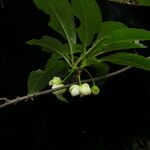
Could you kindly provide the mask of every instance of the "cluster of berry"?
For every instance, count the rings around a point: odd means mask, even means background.
[[[80,85],[74,84],[70,86],[69,91],[71,95],[71,96],[75,97],[73,96],[77,96],[79,95],[81,97],[86,96],[91,94],[96,95],[98,95],[100,91],[99,87],[97,85],[93,85],[91,88],[88,83],[84,83]],[[50,80],[49,85],[52,86],[52,89],[56,89],[57,88],[62,87],[65,85],[62,82],[61,78],[59,77],[54,77],[52,78],[54,79]],[[54,92],[53,93],[53,94],[58,95],[60,95],[66,92],[66,89],[65,88]]]

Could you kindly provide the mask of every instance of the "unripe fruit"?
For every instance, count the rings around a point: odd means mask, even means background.
[[[72,85],[71,87],[70,85],[69,91],[73,97],[79,95],[80,95],[80,91],[79,87],[80,89],[79,85]]]
[[[63,89],[59,90],[52,93],[56,95],[60,95],[64,93],[65,93],[66,89]],[[59,88],[59,87],[63,87],[65,85],[61,84],[54,84],[52,87],[52,89]]]
[[[98,95],[100,91],[99,87],[95,85],[93,85],[91,89],[93,95]]]
[[[89,85],[90,84],[85,83],[81,85],[80,88],[80,92],[81,96],[86,96],[91,94],[91,89]]]
[[[61,84],[62,82],[60,77],[53,77],[52,81],[51,79],[49,83],[50,86],[56,84]]]

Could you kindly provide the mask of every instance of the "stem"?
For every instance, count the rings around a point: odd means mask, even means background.
[[[76,84],[77,84],[77,82],[73,82],[75,83],[65,85],[65,86],[53,89],[45,90],[46,91],[41,91],[36,93],[21,97],[18,97],[14,99],[10,100],[6,98],[2,98],[2,100],[6,100],[4,101],[6,102],[0,105],[0,109],[13,105],[17,104],[18,102],[25,101],[25,102],[31,100],[32,100],[37,97],[48,94],[52,92],[67,88],[69,88],[71,85]],[[101,77],[93,78],[93,81],[101,80],[105,78],[109,78],[120,74],[132,68],[133,67],[129,66],[127,67],[126,67],[122,69],[109,74]],[[88,80],[83,80],[82,83],[92,82],[91,81],[91,79],[86,79]]]
[[[89,76],[90,77],[93,84],[94,86],[95,84],[95,83],[93,79],[93,78],[89,72],[89,71],[84,68],[83,69]]]
[[[93,45],[89,50],[84,53],[84,55],[81,55],[78,59],[75,64],[75,68],[77,66],[82,59],[90,53],[93,49],[94,48],[96,47],[98,43],[102,41],[104,38],[103,38],[98,41],[94,43],[96,44],[93,44]]]
[[[84,51],[83,56],[81,54],[82,57],[81,62],[82,60],[81,65],[83,63],[86,55],[85,54],[87,50],[85,45],[84,47]]]
[[[62,56],[71,68],[74,68],[67,58],[60,52],[56,50],[55,51]]]
[[[81,75],[78,76],[79,85],[81,85]]]
[[[72,69],[70,72],[65,78],[62,82],[63,83],[70,78],[70,77],[74,72],[76,70]]]
[[[81,53],[81,55],[78,59],[75,64],[75,67],[77,67],[77,66],[81,60],[85,57],[85,53],[83,56]]]
[[[74,59],[72,46],[70,42],[68,41],[70,49],[71,59],[73,67],[74,65]]]
[[[84,45],[84,53],[86,53],[86,45]]]
[[[115,76],[120,74],[134,67],[131,66],[126,67],[124,68],[111,73],[104,76],[100,76],[100,77],[93,78],[94,81],[98,81],[101,80]],[[86,79],[88,80],[84,80],[84,82],[91,82],[91,79]]]
[[[81,84],[81,70],[78,70],[78,80],[80,86]]]

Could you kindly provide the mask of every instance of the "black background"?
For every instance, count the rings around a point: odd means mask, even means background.
[[[29,148],[38,149],[36,148],[45,149],[57,150],[64,149],[70,149],[74,150],[79,149],[100,149],[102,144],[104,149],[112,146],[116,150],[121,140],[135,136],[139,136],[150,137],[150,124],[149,119],[150,111],[149,107],[150,93],[150,73],[142,70],[132,69],[125,73],[108,80],[106,84],[101,87],[101,94],[98,96],[91,96],[83,98],[74,98],[70,104],[64,104],[60,102],[52,95],[48,95],[37,98],[33,101],[20,103],[10,107],[0,110],[0,149],[6,149],[10,148],[23,150]],[[37,9],[31,0],[3,0],[5,7],[0,9],[0,92],[0,97],[14,98],[17,96],[22,96],[27,94],[27,79],[30,72],[39,68],[43,68],[49,56],[45,53],[41,51],[39,47],[34,47],[26,45],[25,42],[33,38],[38,38],[45,34],[53,34],[47,25],[49,17]],[[125,6],[118,4],[108,3],[104,0],[98,1],[103,14],[103,21],[112,20],[121,21],[125,23],[130,27],[144,28],[145,29],[150,30],[150,25],[149,21],[150,9],[149,7]],[[147,49],[142,52],[146,56],[150,54],[149,49]],[[149,47],[150,43],[146,42],[146,43]]]

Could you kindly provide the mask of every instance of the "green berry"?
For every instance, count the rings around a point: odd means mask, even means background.
[[[49,81],[49,84],[50,86],[56,84],[61,84],[62,82],[61,78],[59,77],[53,77],[53,79]]]
[[[93,85],[91,89],[93,95],[98,95],[100,91],[99,87],[95,85]]]

